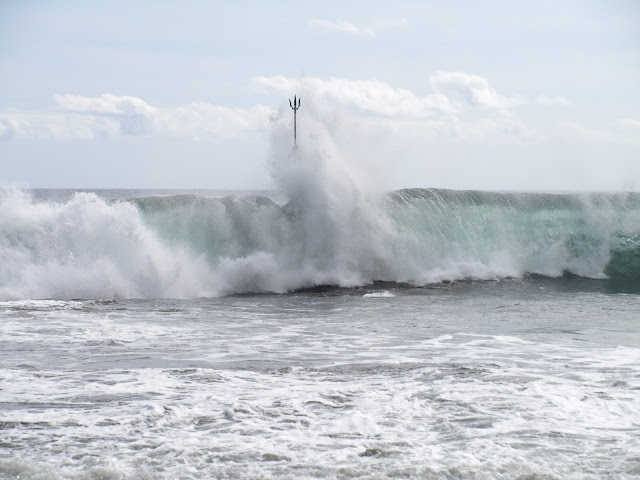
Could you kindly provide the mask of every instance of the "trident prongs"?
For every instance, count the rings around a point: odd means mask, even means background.
[[[296,126],[297,118],[296,120],[297,111],[300,107],[300,99],[299,99],[294,95],[293,103],[289,98],[290,107],[293,109],[294,113],[294,147],[297,146],[297,124]]]

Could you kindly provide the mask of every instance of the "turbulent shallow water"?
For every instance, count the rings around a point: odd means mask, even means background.
[[[0,479],[22,479],[401,478],[466,479],[632,479],[640,475],[640,295],[605,293],[599,280],[527,278],[492,281],[469,281],[418,288],[395,284],[377,284],[362,288],[321,288],[283,295],[266,294],[194,299],[98,300],[19,300],[0,303]]]

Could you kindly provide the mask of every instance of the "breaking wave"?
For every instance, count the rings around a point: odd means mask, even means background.
[[[0,299],[51,298],[136,298],[217,296],[245,292],[285,292],[322,285],[353,287],[381,281],[421,285],[464,279],[494,279],[535,275],[557,277],[569,274],[617,283],[619,291],[640,291],[640,193],[547,194],[411,189],[382,193],[372,175],[377,170],[357,155],[348,154],[327,121],[310,113],[301,117],[305,127],[298,149],[290,150],[290,127],[280,116],[275,118],[269,164],[280,194],[291,200],[284,204],[266,196],[238,195],[215,198],[196,195],[145,196],[123,200],[107,200],[94,193],[77,193],[66,201],[35,200],[29,191],[8,187],[0,189]]]
[[[381,196],[377,201],[340,205],[291,203],[280,205],[265,196],[230,196],[215,199],[192,195],[138,198],[109,202],[92,193],[78,193],[64,203],[34,202],[28,192],[7,188],[0,193],[0,299],[46,298],[177,297],[215,296],[243,292],[284,292],[321,285],[358,286],[381,280],[419,285],[464,279],[492,279],[533,274],[556,277],[568,274],[617,282],[622,290],[635,290],[640,284],[640,194],[566,194],[496,193],[424,189],[400,190]]]

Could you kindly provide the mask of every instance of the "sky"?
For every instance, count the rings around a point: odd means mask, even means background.
[[[335,136],[336,148],[382,172],[387,188],[428,187],[461,189],[558,191],[579,190],[640,190],[640,3],[636,0],[496,1],[271,1],[77,1],[0,0],[0,184],[39,188],[141,188],[274,189],[268,166],[274,117],[292,114],[287,99],[302,96],[298,127],[301,141],[305,139],[305,120],[315,114]]]

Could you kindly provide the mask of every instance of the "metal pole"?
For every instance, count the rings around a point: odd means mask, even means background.
[[[290,107],[293,109],[294,113],[294,146],[297,146],[297,111],[300,107],[300,99],[297,99],[297,96],[294,95],[294,98],[293,103],[289,99]]]

